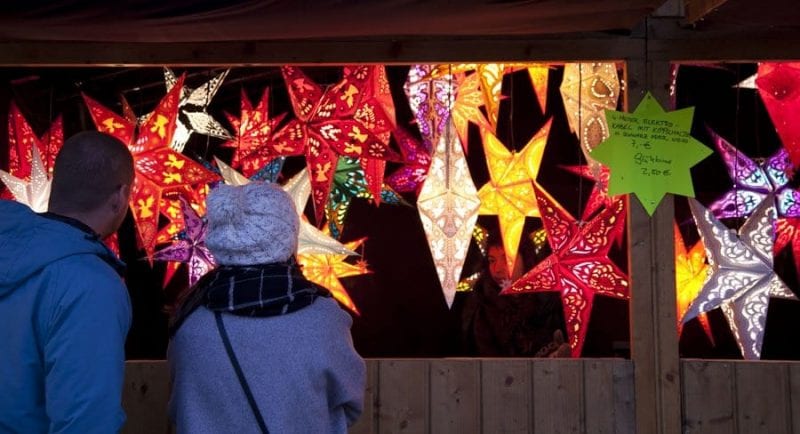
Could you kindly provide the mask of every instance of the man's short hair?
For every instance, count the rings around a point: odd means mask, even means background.
[[[64,144],[55,161],[50,199],[49,204],[51,209],[74,212],[88,212],[98,209],[110,195],[123,185],[132,185],[134,177],[133,158],[127,146],[115,137],[96,131],[85,131],[72,136]]]

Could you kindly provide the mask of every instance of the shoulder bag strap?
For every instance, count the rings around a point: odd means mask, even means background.
[[[255,416],[260,429],[263,434],[269,434],[269,432],[259,409],[235,354],[232,347],[222,319],[221,313],[216,310],[215,315],[217,327],[226,349],[229,358],[238,378],[240,384],[245,394],[252,411]]]

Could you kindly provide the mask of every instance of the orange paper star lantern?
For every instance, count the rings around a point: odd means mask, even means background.
[[[298,254],[297,259],[302,268],[303,275],[309,280],[330,290],[335,299],[355,314],[360,314],[355,304],[339,279],[346,277],[362,275],[369,273],[366,261],[359,259],[353,264],[345,262],[349,254]],[[346,248],[352,251],[358,249],[366,239],[362,238],[344,244]],[[328,236],[327,230],[323,230],[324,234]]]
[[[691,304],[698,295],[709,275],[710,269],[706,259],[705,247],[701,239],[688,250],[685,244],[681,233],[677,225],[674,225],[675,257],[676,285],[678,329],[680,334],[683,326],[682,320]],[[698,318],[709,339],[713,342],[713,336],[706,313],[701,313]]]

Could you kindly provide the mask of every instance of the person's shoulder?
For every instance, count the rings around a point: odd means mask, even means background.
[[[79,254],[66,257],[47,265],[44,270],[49,276],[55,287],[70,297],[79,297],[85,293],[92,295],[106,295],[114,297],[127,293],[123,280],[109,264],[101,258],[92,254]]]
[[[350,314],[342,308],[334,298],[330,297],[318,297],[312,304],[305,308],[312,321],[317,322],[324,328],[341,327],[349,328],[352,324],[352,318]]]

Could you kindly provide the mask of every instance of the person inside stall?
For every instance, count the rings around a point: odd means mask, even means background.
[[[459,293],[454,307],[461,320],[461,331],[462,353],[467,356],[510,357],[570,357],[570,347],[565,341],[565,325],[560,295],[556,292],[548,292],[500,295],[501,290],[509,286],[523,274],[524,261],[520,253],[513,270],[508,270],[504,249],[499,236],[490,236],[481,274],[472,291]]]

